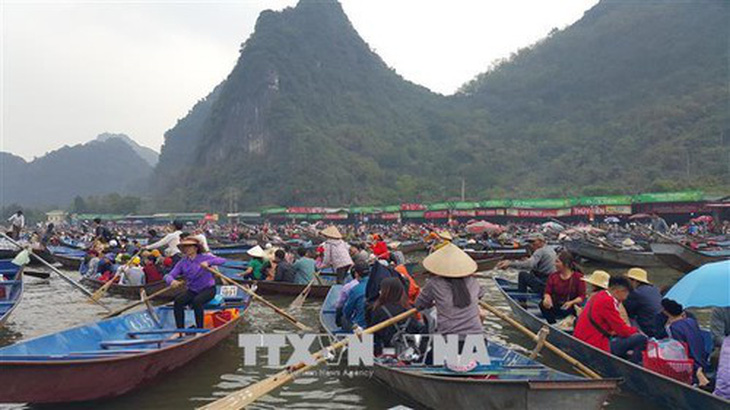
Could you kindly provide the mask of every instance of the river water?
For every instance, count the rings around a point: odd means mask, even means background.
[[[292,327],[272,311],[264,306],[254,303],[234,335],[186,366],[146,387],[114,399],[97,402],[58,406],[43,406],[43,408],[86,409],[127,409],[132,408],[179,409],[194,408],[255,382],[279,370],[265,366],[265,359],[259,357],[260,367],[243,366],[242,351],[237,344],[237,333],[284,333],[292,331]],[[43,280],[26,276],[26,289],[20,306],[15,310],[6,326],[0,329],[0,347],[19,340],[40,335],[96,320],[103,313],[101,308],[87,302],[82,294],[54,274],[51,279]],[[270,409],[279,408],[314,409],[382,409],[402,405],[417,408],[415,404],[401,398],[383,386],[365,376],[347,377],[333,377],[321,371],[312,376],[299,378],[271,395],[264,397],[250,408]],[[522,352],[529,352],[535,343],[491,315],[484,324],[489,338]],[[605,406],[606,410],[632,409],[653,410],[654,406],[641,398],[620,392],[611,396]],[[321,301],[308,299],[304,306],[293,313],[301,321],[315,328],[319,327],[318,315]],[[654,269],[650,273],[650,278],[659,285],[672,285],[681,275],[675,271]],[[491,279],[486,278],[481,280],[488,289],[486,300],[492,305],[509,310]],[[554,356],[544,349],[540,360],[560,370],[571,371]],[[103,301],[113,308],[124,306],[128,300],[107,295]],[[282,307],[287,307],[293,298],[271,297],[271,301]],[[515,279],[515,272],[491,271],[486,274]],[[29,408],[33,406],[0,404],[1,409]],[[72,277],[78,278],[78,274],[69,272]],[[289,355],[284,351],[281,358],[285,358]]]

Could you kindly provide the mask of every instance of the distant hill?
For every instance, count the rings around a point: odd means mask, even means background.
[[[454,96],[444,97],[403,79],[383,62],[358,35],[335,0],[302,0],[295,8],[261,13],[252,36],[243,44],[237,65],[224,81],[167,133],[154,179],[160,206],[167,209],[222,209],[231,197],[245,207],[268,205],[338,205],[448,199],[457,195],[462,177],[466,180],[468,195],[474,198],[621,193],[703,186],[730,186],[730,104],[727,87],[730,28],[730,3],[718,0],[674,1],[603,0],[571,26],[518,53],[469,82]]]
[[[125,134],[102,133],[95,139],[98,141],[106,141],[110,139],[115,138],[120,139],[126,143],[141,157],[151,166],[154,167],[157,163],[159,158],[159,154],[155,151],[150,148],[143,146],[139,144],[135,141]]]
[[[15,202],[26,206],[56,206],[66,209],[75,196],[97,195],[117,192],[119,193],[138,192],[146,186],[146,182],[151,174],[152,168],[148,162],[135,152],[129,143],[119,138],[110,138],[72,146],[65,146],[27,163],[21,158],[8,153],[0,152],[0,168],[2,172],[2,184],[0,184],[0,205],[5,206]]]

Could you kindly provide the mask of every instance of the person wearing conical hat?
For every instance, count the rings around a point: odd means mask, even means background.
[[[349,245],[343,239],[342,235],[336,226],[332,225],[321,231],[321,235],[327,238],[323,244],[323,255],[321,263],[321,268],[326,268],[331,267],[336,273],[337,279],[337,283],[343,283],[346,275],[353,263],[349,250]]]
[[[625,276],[630,282],[633,289],[624,303],[629,318],[637,323],[639,327],[647,336],[652,337],[659,333],[661,329],[657,329],[657,323],[656,319],[658,314],[662,313],[662,296],[658,288],[649,282],[647,270],[635,267],[628,270]]]
[[[247,279],[262,280],[266,278],[268,269],[270,264],[266,259],[266,253],[262,247],[257,245],[247,250],[247,254],[250,258],[247,269],[240,274],[244,278],[251,276]]]
[[[582,304],[575,307],[577,315],[580,315],[587,301],[595,294],[601,291],[608,289],[609,281],[611,277],[608,272],[601,270],[595,270],[592,274],[587,277],[583,277],[582,280],[587,283],[590,284],[592,289],[587,293],[587,299]],[[619,302],[618,306],[619,314],[622,319],[627,325],[631,325],[629,318],[623,303]]]
[[[461,336],[472,334],[483,334],[482,322],[480,318],[479,301],[484,295],[485,290],[478,282],[474,274],[477,270],[477,263],[462,250],[455,245],[449,243],[431,254],[423,260],[423,265],[430,276],[415,302],[417,310],[424,310],[436,306],[438,319],[436,332],[440,334],[457,334]]]

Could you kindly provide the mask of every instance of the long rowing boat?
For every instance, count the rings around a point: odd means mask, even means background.
[[[16,343],[0,349],[0,403],[63,403],[92,400],[119,396],[149,383],[154,379],[169,373],[189,362],[213,347],[230,335],[241,320],[250,302],[250,297],[237,288],[219,289],[219,294],[223,295],[224,304],[206,307],[206,313],[220,312],[225,309],[232,314],[228,321],[218,320],[218,327],[202,329],[176,329],[172,307],[162,306],[80,326]],[[193,312],[189,309],[185,313],[186,327],[194,324]]]
[[[4,294],[4,297],[0,297],[0,327],[8,320],[10,315],[17,306],[21,302],[24,288],[23,283],[23,268],[16,265],[12,264],[10,260],[0,260],[0,275],[5,279],[0,281],[0,286],[4,291],[0,291],[0,294]]]
[[[673,269],[686,273],[696,269],[705,264],[730,259],[730,251],[704,252],[695,250],[687,246],[677,243],[652,243],[651,248],[655,255],[665,264]]]
[[[636,394],[644,397],[668,409],[681,410],[717,410],[730,408],[730,401],[718,397],[701,390],[654,372],[585,343],[554,326],[550,326],[550,331],[547,340],[562,350],[584,363],[603,376],[608,377],[618,377],[624,380],[622,387]],[[518,320],[534,332],[547,325],[538,315],[540,311],[536,304],[540,299],[540,295],[519,293],[515,283],[495,277],[498,287]],[[528,309],[521,306],[519,301],[528,302]]]
[[[138,300],[140,297],[140,293],[143,289],[148,294],[154,293],[168,286],[164,280],[154,282],[140,286],[134,285],[125,285],[117,283],[110,285],[107,291],[110,294],[129,299],[134,299]],[[80,283],[89,288],[95,290],[103,286],[106,282],[93,278],[82,276]],[[185,290],[182,288],[175,288],[159,296],[159,299],[164,300],[170,300]]]
[[[260,280],[250,280],[242,279],[240,273],[245,270],[247,266],[246,262],[229,260],[224,264],[218,268],[224,275],[240,284],[251,286],[256,286],[256,292],[262,295],[276,295],[297,296],[306,288],[308,284],[302,284],[287,282]],[[315,280],[314,284],[310,287],[309,296],[316,299],[324,299],[329,291],[332,285],[331,281],[325,280],[324,277],[328,277],[329,279],[333,279],[333,274],[326,272],[320,272],[320,277],[322,277],[324,283],[320,284]]]
[[[606,264],[617,266],[638,267],[659,267],[664,265],[652,252],[617,249],[597,245],[581,240],[564,241],[565,248],[573,254],[588,259]]]
[[[66,268],[76,270],[83,264],[86,253],[84,250],[63,246],[48,246],[48,249],[51,253],[56,261]]]
[[[579,404],[582,409],[599,409],[609,394],[616,389],[617,380],[593,380],[567,374],[547,367],[499,344],[489,341],[488,346],[490,365],[481,365],[466,373],[453,372],[443,366],[419,365],[387,362],[377,359],[372,369],[375,379],[391,389],[428,408],[437,409],[447,408],[514,409],[549,409],[564,410],[566,406]],[[334,305],[342,289],[342,285],[334,285],[327,297],[320,312],[320,323],[331,337],[345,333],[336,325]]]

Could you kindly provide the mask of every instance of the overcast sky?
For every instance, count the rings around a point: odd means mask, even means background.
[[[230,72],[237,60],[239,46],[252,32],[258,14],[265,9],[279,10],[296,4],[296,0],[190,1],[51,1],[0,0],[2,48],[0,149],[30,159],[62,146],[86,142],[102,132],[126,133],[143,145],[159,150],[165,132]],[[579,19],[598,0],[343,0],[343,6],[357,31],[386,62],[404,77],[440,93],[449,94],[499,59],[542,38],[553,28],[562,28]]]

